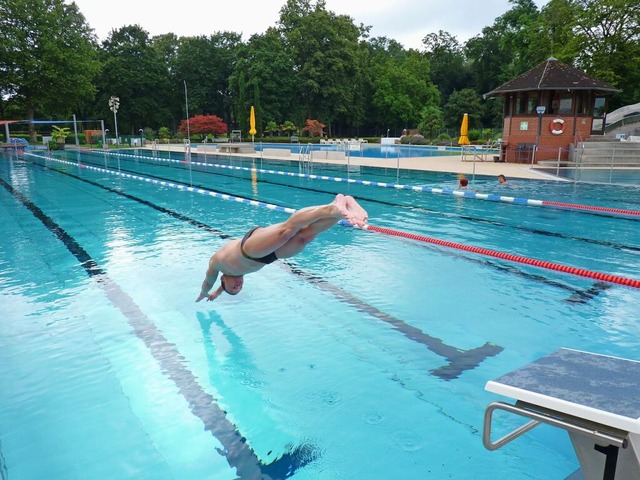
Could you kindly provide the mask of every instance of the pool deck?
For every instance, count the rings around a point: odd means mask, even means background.
[[[479,161],[473,162],[468,158],[464,162],[461,155],[424,157],[382,158],[361,157],[353,154],[348,160],[340,159],[341,160],[326,159],[313,161],[317,163],[358,166],[369,166],[385,168],[445,172],[456,174],[461,173],[468,177],[475,175],[491,176],[496,177],[501,173],[508,179],[512,178],[567,181],[562,179],[534,169],[529,164],[499,163],[491,161]],[[300,154],[289,154],[289,150],[285,150],[286,154],[280,155],[265,155],[260,152],[250,153],[216,153],[223,155],[249,159],[258,157],[266,160],[283,161],[300,160]],[[160,150],[184,151],[184,145],[163,145],[156,147]],[[193,148],[192,153],[198,153],[198,148]]]

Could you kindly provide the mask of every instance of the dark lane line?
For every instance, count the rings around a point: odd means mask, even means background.
[[[478,259],[448,251],[438,250],[448,255],[454,255],[468,260],[503,272],[507,272],[525,279],[539,283],[562,289],[567,290],[572,294],[567,301],[576,304],[582,304],[593,298],[599,293],[605,290],[605,288],[601,288],[594,290],[590,287],[587,294],[582,290],[560,282],[552,280],[544,276],[527,272],[512,266],[503,266],[497,263],[484,259]],[[136,171],[137,170],[119,169],[130,174],[144,175],[157,180],[179,182],[179,181]],[[516,227],[489,220],[479,219],[456,215],[461,218],[467,218],[474,221],[482,221],[487,223],[510,228],[525,228],[523,227]],[[293,188],[322,193],[334,194],[334,192],[329,192],[306,187],[290,186]],[[364,198],[363,200],[386,205],[403,207],[403,206],[389,202],[377,200],[371,200]],[[565,236],[540,230],[541,234],[571,239],[579,240],[578,238]],[[215,190],[221,193],[236,197],[235,193],[219,190]],[[193,187],[207,190],[210,187],[199,185],[193,185]],[[435,211],[422,209],[419,207],[404,207],[438,213],[440,213]],[[623,247],[628,249],[632,249],[636,247]],[[425,245],[420,245],[425,248],[431,248]],[[98,167],[98,165],[89,164],[93,166]],[[245,180],[241,176],[239,180]],[[222,176],[228,177],[231,175],[223,175]],[[102,165],[98,168],[105,168]],[[179,167],[172,167],[181,170]],[[603,244],[606,242],[599,242]]]
[[[291,261],[280,261],[286,269],[324,290],[330,292],[343,302],[353,306],[360,311],[367,313],[372,317],[390,324],[407,338],[424,345],[433,352],[447,360],[448,365],[432,370],[431,373],[445,380],[451,380],[456,378],[464,371],[476,367],[486,358],[497,355],[503,350],[501,346],[488,342],[481,346],[470,350],[465,350],[445,344],[441,339],[428,335],[417,328],[380,310],[320,278],[306,272],[299,268]],[[34,164],[92,185],[115,194],[120,195],[195,226],[216,234],[224,240],[230,236],[204,223],[174,211],[137,197],[61,170],[39,164],[34,162]]]
[[[317,458],[318,452],[314,448],[307,445],[293,449],[267,465],[263,464],[249,446],[244,438],[227,416],[226,412],[219,407],[214,397],[202,389],[193,373],[184,364],[183,357],[174,345],[168,341],[130,296],[115,282],[106,273],[72,236],[26,197],[1,178],[0,184],[24,206],[51,232],[62,242],[67,249],[78,261],[85,271],[105,293],[114,306],[120,310],[139,339],[143,341],[163,372],[172,380],[188,404],[193,414],[201,420],[206,428],[223,446],[224,450],[217,449],[219,453],[227,459],[230,467],[235,468],[241,480],[283,480],[291,475],[298,469]]]
[[[358,195],[358,199],[372,203],[425,213],[438,215],[444,217],[453,217],[480,224],[484,224],[497,227],[511,229],[532,234],[587,243],[630,252],[640,252],[640,246],[629,245],[577,236],[530,227],[519,226],[493,220],[465,215],[446,213],[420,206],[410,205],[365,197]],[[261,178],[259,182],[267,184],[318,193],[336,194],[335,192],[314,188],[277,182]],[[207,170],[196,169],[195,172],[240,180],[252,180],[245,177]],[[155,162],[139,162],[151,166],[159,166],[163,168],[168,168],[184,172],[188,172],[185,168],[173,165],[159,165]],[[169,180],[165,177],[156,176],[152,174],[121,168],[125,172],[134,174],[143,175],[158,179]],[[581,212],[581,214],[593,215],[611,219],[610,215],[594,212]],[[616,217],[616,220],[639,221],[635,218]],[[209,189],[211,187],[198,185],[197,188]],[[97,167],[104,168],[104,165],[90,164]],[[231,195],[237,194],[220,191]],[[171,180],[176,182],[181,180]]]

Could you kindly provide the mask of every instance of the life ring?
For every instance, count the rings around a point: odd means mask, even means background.
[[[557,118],[551,122],[549,126],[550,132],[554,135],[559,135],[563,134],[565,121],[563,119]]]

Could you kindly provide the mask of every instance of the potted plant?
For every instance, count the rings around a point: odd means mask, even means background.
[[[63,150],[65,143],[66,139],[71,133],[69,127],[59,127],[53,124],[52,128],[52,132],[51,137],[56,141],[55,146],[50,145],[50,148],[56,150]]]

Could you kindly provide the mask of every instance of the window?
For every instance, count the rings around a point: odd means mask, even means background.
[[[585,92],[578,92],[576,100],[577,104],[576,113],[579,115],[589,115],[590,112],[591,98],[589,94]]]
[[[572,92],[562,92],[559,96],[559,103],[558,114],[567,115],[572,113]]]
[[[605,114],[606,99],[603,97],[596,97],[594,101],[594,106],[593,117],[596,118],[603,118]]]

